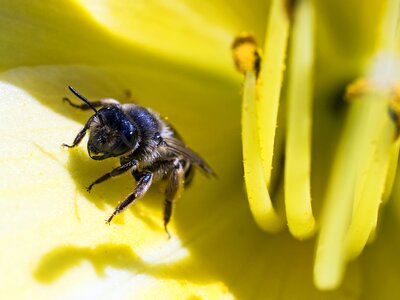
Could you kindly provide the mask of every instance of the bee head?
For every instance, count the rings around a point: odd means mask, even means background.
[[[88,152],[90,157],[95,160],[102,160],[106,158],[119,156],[137,148],[138,140],[138,133],[136,128],[118,107],[110,107],[101,108],[96,114],[92,116],[92,120],[89,128],[90,132],[89,139],[87,146]]]
[[[88,152],[90,157],[95,160],[102,160],[106,158],[119,156],[131,150],[135,150],[138,145],[138,132],[135,126],[118,107],[108,106],[98,110],[97,110],[90,101],[80,94],[72,87],[68,86],[71,92],[88,105],[95,113],[88,122],[90,131],[89,140],[87,146]]]

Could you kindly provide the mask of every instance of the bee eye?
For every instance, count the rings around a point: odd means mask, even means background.
[[[134,147],[134,142],[135,142],[133,138],[134,136],[134,131],[130,130],[128,130],[120,132],[120,137],[122,141],[126,146],[130,147]]]

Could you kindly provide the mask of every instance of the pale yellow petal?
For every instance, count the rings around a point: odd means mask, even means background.
[[[163,56],[197,68],[205,68],[227,75],[232,74],[233,68],[228,53],[232,38],[236,33],[245,30],[255,30],[260,36],[259,26],[268,10],[268,2],[262,1],[232,1],[228,3],[220,0],[211,2],[203,1],[173,0],[131,1],[127,0],[121,1],[103,0],[78,1],[89,12],[92,17],[108,31],[129,41],[141,48],[158,56]]]

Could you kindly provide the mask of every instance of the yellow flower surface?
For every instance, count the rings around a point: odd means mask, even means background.
[[[315,81],[302,100],[314,98],[312,147],[310,172],[306,161],[301,165],[306,184],[310,185],[315,223],[312,214],[296,220],[296,209],[304,206],[307,213],[311,211],[306,189],[302,204],[287,214],[290,232],[266,233],[257,226],[248,203],[243,175],[241,132],[241,76],[235,72],[230,53],[232,39],[242,31],[252,32],[261,43],[268,41],[267,32],[273,32],[274,22],[267,22],[274,9],[269,2],[257,1],[131,1],[92,0],[88,1],[5,1],[0,5],[0,206],[2,213],[0,221],[0,296],[5,299],[373,299],[394,299],[400,296],[399,249],[400,195],[399,178],[394,182],[392,196],[377,227],[374,241],[347,268],[342,281],[337,280],[333,291],[322,291],[327,287],[315,281],[315,260],[316,238],[298,242],[290,233],[301,239],[310,236],[319,225],[324,196],[345,117],[337,102],[343,86],[362,74],[367,60],[376,49],[370,37],[382,14],[382,5],[373,1],[315,1]],[[61,100],[70,95],[68,84],[92,100],[110,96],[124,102],[134,101],[159,112],[171,122],[191,148],[195,149],[216,171],[218,178],[208,179],[198,173],[176,205],[170,226],[171,240],[164,232],[162,217],[163,196],[156,184],[145,196],[115,218],[109,226],[104,223],[119,202],[132,191],[136,181],[127,174],[98,185],[89,194],[85,189],[92,181],[118,165],[118,159],[91,161],[86,150],[86,139],[75,150],[61,147],[62,143],[71,143],[91,113],[76,110]],[[277,120],[270,120],[267,126],[278,124],[273,158],[269,157],[273,172],[259,172],[268,179],[264,191],[279,226],[271,230],[267,220],[265,231],[275,231],[285,222],[283,182],[279,183],[279,154],[283,152],[284,120],[297,121],[281,111],[271,111]],[[288,66],[291,73],[288,96],[292,101],[300,83],[295,73],[305,65]],[[297,34],[310,37],[307,18],[301,20]],[[255,97],[255,77],[252,85],[243,85],[247,100]],[[257,141],[263,131],[256,119],[249,118],[247,124],[254,127]],[[285,42],[296,45],[296,36],[288,37],[280,49],[284,49]],[[312,140],[308,136],[302,145],[307,150]],[[268,195],[267,183],[278,188]],[[299,228],[305,221],[310,227],[303,231]],[[290,147],[292,159],[299,155]],[[371,162],[371,167],[383,172],[379,166]],[[126,96],[126,89],[132,93],[131,100]],[[291,51],[290,59],[299,59]],[[293,122],[291,132],[297,132]]]

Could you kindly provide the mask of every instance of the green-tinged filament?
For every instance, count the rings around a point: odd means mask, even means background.
[[[283,224],[283,220],[278,216],[272,204],[265,180],[261,162],[259,139],[256,123],[256,110],[255,106],[256,100],[256,79],[254,71],[248,71],[245,76],[244,91],[242,107],[242,135],[243,155],[245,179],[246,186],[250,208],[256,222],[260,228],[268,232],[275,232],[282,228]]]
[[[312,210],[310,188],[311,143],[312,101],[313,78],[314,48],[313,15],[312,7],[309,1],[305,0],[300,2],[296,7],[294,16],[293,27],[291,38],[291,49],[289,57],[290,64],[289,66],[287,106],[287,127],[285,157],[285,199],[287,220],[290,231],[296,238],[303,239],[309,237],[314,233],[315,227],[315,221]]]
[[[390,120],[387,111],[388,100],[376,95],[368,95],[352,101],[343,136],[338,147],[333,170],[325,200],[325,205],[321,221],[321,228],[317,246],[314,274],[316,285],[322,289],[333,289],[339,285],[343,276],[345,266],[349,259],[353,259],[359,255],[374,232],[377,223],[378,213],[386,181],[391,150],[394,145],[395,129],[394,123]]]
[[[376,132],[371,137],[372,146],[366,149],[373,152],[368,154],[359,171],[361,172],[358,176],[355,191],[353,212],[350,226],[346,238],[346,251],[347,259],[354,259],[361,253],[367,242],[370,236],[374,231],[377,225],[379,208],[382,201],[382,197],[388,170],[388,166],[390,159],[390,151],[394,144],[395,128],[394,123],[385,115],[382,121],[378,124]],[[384,114],[384,112],[376,111],[377,114]],[[374,101],[382,101],[385,99],[377,99]]]
[[[365,127],[370,120],[372,101],[365,102],[357,101],[351,105],[342,137],[337,150],[332,172],[329,181],[327,193],[324,200],[324,208],[320,223],[320,232],[317,244],[316,255],[314,269],[314,279],[316,286],[322,289],[334,289],[339,285],[343,276],[345,267],[345,252],[344,241],[351,219],[353,203],[354,189],[357,174],[360,168],[360,159],[362,151],[368,147],[368,136],[365,132]]]

